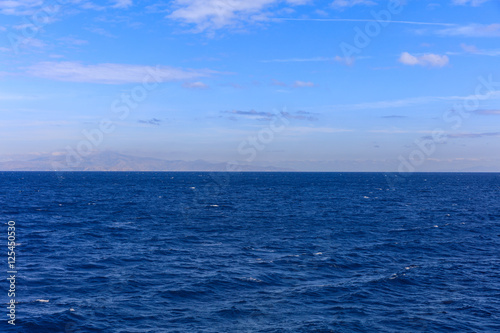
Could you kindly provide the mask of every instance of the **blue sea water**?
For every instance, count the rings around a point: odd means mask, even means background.
[[[73,173],[1,172],[0,177],[0,202],[3,249],[1,291],[0,332],[113,332],[500,332],[500,174],[413,174],[405,178],[394,174],[366,173]],[[10,219],[16,222],[16,327],[7,324],[7,223]]]

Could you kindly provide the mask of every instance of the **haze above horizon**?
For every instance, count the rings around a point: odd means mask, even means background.
[[[492,0],[397,1],[349,0],[316,1],[312,0],[178,0],[166,2],[124,0],[102,1],[55,0],[48,1],[0,1],[0,111],[2,115],[0,162],[29,160],[37,157],[54,158],[70,167],[97,152],[114,152],[139,157],[154,157],[164,160],[204,160],[215,163],[239,162],[243,165],[266,166],[304,171],[352,170],[357,171],[500,171],[500,160],[495,152],[500,151],[500,74],[497,67],[500,54],[500,2]]]

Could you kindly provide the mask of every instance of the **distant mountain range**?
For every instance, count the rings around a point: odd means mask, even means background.
[[[192,161],[172,160],[165,160],[153,158],[132,156],[111,152],[100,152],[93,153],[86,157],[79,159],[74,156],[69,157],[65,154],[57,155],[49,155],[24,161],[12,161],[0,162],[0,171],[228,171],[228,163],[212,163],[201,160]],[[241,164],[237,166],[230,165],[231,169],[237,171],[293,171],[292,169],[246,165]]]

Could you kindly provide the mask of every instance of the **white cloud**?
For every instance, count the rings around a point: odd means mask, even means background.
[[[24,23],[26,24],[21,24],[12,26],[13,29],[18,30],[24,30],[32,32],[36,32],[41,29],[40,28],[40,27],[35,25],[31,23]]]
[[[352,7],[358,5],[366,5],[370,6],[378,4],[377,3],[373,1],[369,0],[334,0],[332,4],[333,7],[337,9],[343,9],[348,7]]]
[[[194,71],[162,66],[153,67],[149,66],[118,64],[110,64],[84,65],[78,62],[42,62],[27,68],[27,73],[34,76],[44,78],[61,81],[76,82],[98,83],[103,84],[124,84],[128,83],[159,82],[182,80],[187,80],[202,77],[206,77],[216,72],[208,70]]]
[[[452,3],[456,5],[470,5],[474,7],[480,6],[482,4],[490,0],[453,0]]]
[[[344,64],[348,66],[350,66],[354,64],[355,60],[355,58],[351,57],[343,57],[337,56],[333,59],[336,61]]]
[[[15,41],[15,49],[20,48],[24,49],[29,48],[42,48],[46,46],[46,44],[42,41],[38,39],[34,38],[19,38],[19,39]]]
[[[280,86],[285,87],[287,86],[287,84],[278,80],[274,79],[272,81],[272,85],[276,86]]]
[[[445,55],[430,54],[426,54],[419,56],[413,56],[407,52],[403,52],[399,58],[399,62],[404,64],[413,66],[416,65],[426,66],[433,67],[443,67],[449,63],[449,58]]]
[[[191,89],[207,89],[210,87],[204,83],[200,81],[196,81],[198,82],[187,82],[183,84],[183,87]]]
[[[92,28],[87,28],[85,29],[96,34],[101,35],[110,38],[116,38],[118,37],[114,35],[106,30],[101,28],[91,27]]]
[[[113,8],[127,8],[131,6],[132,6],[133,3],[132,0],[115,0],[115,6],[114,4]]]
[[[462,44],[460,45],[463,50],[468,53],[477,53],[478,51],[477,47],[474,45],[468,45],[464,43],[460,43]]]
[[[308,87],[313,87],[316,85],[312,82],[296,81],[295,81],[293,85],[293,87],[297,88]]]
[[[28,15],[34,12],[35,8],[39,7],[43,5],[43,0],[16,0],[18,1],[10,0],[2,0],[0,3],[0,13],[6,15]]]
[[[0,93],[0,100],[31,100],[35,98],[33,96],[25,95],[13,95]]]
[[[269,19],[270,13],[266,13],[266,9],[283,1],[277,0],[178,0],[174,0],[174,4],[175,10],[167,17],[186,23],[196,25],[196,32],[201,32],[207,30],[214,30],[233,25],[247,21],[264,21]],[[301,5],[307,3],[309,0],[285,0],[284,2],[290,5]]]
[[[477,37],[500,37],[500,24],[496,23],[496,24],[485,25],[481,24],[471,24],[464,26],[460,26],[452,27],[440,30],[437,33],[442,36],[454,36]]]

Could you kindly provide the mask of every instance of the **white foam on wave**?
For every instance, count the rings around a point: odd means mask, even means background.
[[[262,282],[262,280],[256,278],[250,277],[243,277],[245,278],[240,278],[241,280],[246,281],[258,282]]]

